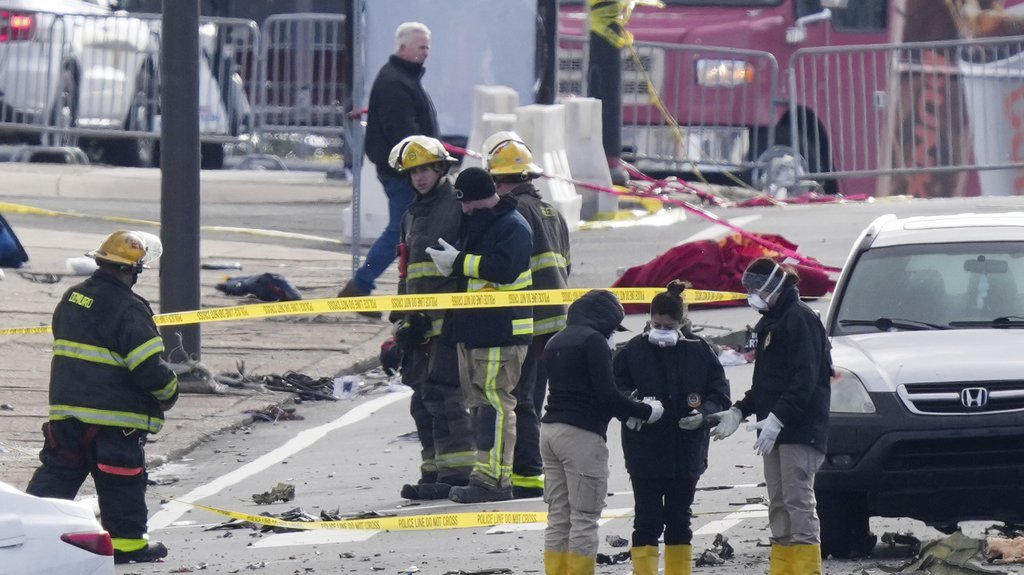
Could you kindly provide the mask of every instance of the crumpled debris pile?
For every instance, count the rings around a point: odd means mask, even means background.
[[[614,534],[611,534],[606,536],[605,540],[608,545],[612,547],[624,547],[629,545],[629,541],[626,539]]]
[[[631,561],[631,555],[629,551],[625,551],[609,555],[598,553],[596,557],[596,563],[600,565],[613,565]]]
[[[296,414],[296,408],[292,407],[283,407],[269,403],[267,406],[261,409],[251,409],[243,411],[243,414],[252,416],[254,420],[260,420],[275,423],[279,421],[294,420],[304,420],[303,416]]]
[[[283,482],[279,482],[274,488],[266,492],[252,495],[253,501],[261,505],[268,504],[272,504],[278,501],[289,502],[295,498],[295,487],[291,484]]]
[[[383,513],[368,511],[351,514],[342,514],[338,508],[332,511],[321,510],[318,517],[305,512],[300,506],[278,514],[263,512],[259,516],[280,519],[284,521],[308,523],[324,521],[337,521],[393,517],[397,514]],[[223,523],[206,528],[204,531],[243,529],[252,529],[264,533],[284,533],[302,531],[301,529],[281,526],[274,526],[255,523],[239,519],[232,519]],[[254,500],[259,495],[253,494]],[[260,495],[267,495],[272,492],[268,492]],[[287,485],[282,483],[277,486]]]
[[[985,540],[969,537],[958,531],[942,539],[929,542],[922,546],[920,553],[911,561],[903,565],[895,572],[907,575],[1010,575],[1005,571],[998,571],[987,568],[983,565],[990,564],[992,557],[988,556],[988,548],[992,545]],[[1001,538],[989,538],[988,542],[994,539],[1008,541]]]
[[[262,301],[293,301],[302,299],[300,292],[288,279],[278,274],[268,273],[255,275],[228,277],[222,282],[215,285],[216,289],[227,295],[240,296],[246,296],[251,295]]]
[[[704,550],[695,560],[695,566],[699,567],[704,566],[713,566],[722,565],[735,557],[735,553],[734,549],[723,534],[718,533],[713,541],[712,547]]]

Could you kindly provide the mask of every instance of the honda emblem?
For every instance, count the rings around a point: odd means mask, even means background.
[[[986,388],[963,388],[960,394],[962,404],[968,408],[980,408],[985,407],[988,401],[989,393]]]

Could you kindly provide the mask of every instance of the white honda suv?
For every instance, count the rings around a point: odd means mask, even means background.
[[[826,321],[837,377],[833,384],[827,458],[815,481],[824,553],[845,558],[869,553],[875,541],[867,526],[870,516],[912,517],[949,533],[962,520],[993,520],[1019,523],[1024,517],[1024,327],[1024,212],[901,218],[882,216],[867,227],[855,243],[838,282]]]

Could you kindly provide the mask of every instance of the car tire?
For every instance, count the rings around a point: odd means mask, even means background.
[[[108,163],[119,166],[132,167],[150,167],[156,165],[157,143],[156,138],[120,138],[107,140],[102,143],[104,160]],[[154,76],[148,65],[139,75],[136,84],[136,90],[125,121],[125,131],[152,132],[154,128],[154,121],[157,111]]]
[[[840,559],[850,559],[870,556],[877,541],[877,537],[871,533],[869,525],[870,515],[868,511],[866,494],[841,492],[816,492],[817,510],[820,526],[822,557],[830,556]]]
[[[73,65],[67,64],[62,71],[60,88],[57,99],[54,104],[49,117],[49,126],[66,130],[74,128],[77,123],[79,89],[77,71]],[[40,135],[40,143],[45,146],[78,146],[78,137],[74,134],[45,132]]]
[[[223,144],[213,143],[203,143],[200,148],[201,154],[201,169],[218,170],[223,169],[225,160],[225,152]]]

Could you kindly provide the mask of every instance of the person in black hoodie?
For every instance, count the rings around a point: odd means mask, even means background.
[[[793,573],[820,575],[822,571],[820,548],[820,526],[816,512],[814,481],[817,470],[824,461],[827,445],[832,367],[829,344],[823,325],[815,312],[800,300],[796,273],[767,258],[759,258],[750,264],[740,280],[749,294],[747,303],[763,315],[755,327],[757,341],[756,356],[751,389],[729,409],[710,416],[717,425],[710,434],[718,441],[734,433],[745,417],[755,413],[758,422],[747,429],[759,431],[754,448],[763,458],[765,479],[769,497],[769,518],[771,537],[770,573],[774,575]]]
[[[632,418],[623,424],[622,443],[626,466],[633,486],[635,509],[631,552],[635,575],[657,575],[659,560],[658,542],[664,530],[665,556],[665,575],[689,575],[692,570],[692,531],[690,526],[691,508],[698,480],[707,467],[709,432],[706,417],[731,405],[729,385],[720,362],[708,343],[691,333],[683,295],[686,284],[676,279],[651,301],[648,329],[630,340],[614,359],[614,373],[619,390],[637,396],[658,398],[666,408],[663,417],[651,426]]]
[[[439,132],[434,104],[420,82],[424,72],[424,63],[429,54],[430,44],[430,29],[420,22],[405,22],[396,29],[396,51],[381,68],[371,88],[365,142],[365,153],[376,167],[378,178],[388,199],[389,221],[384,231],[371,246],[363,264],[339,292],[338,297],[368,296],[376,287],[375,280],[395,261],[402,216],[415,199],[416,193],[405,176],[399,174],[388,162],[392,148],[407,136],[422,135],[436,138]],[[371,317],[380,317],[380,312],[360,312]]]
[[[614,294],[606,290],[591,290],[570,305],[567,315],[567,326],[547,343],[543,355],[549,378],[548,402],[541,429],[541,449],[545,479],[545,500],[548,504],[548,520],[545,536],[544,560],[546,573],[550,575],[586,575],[594,573],[598,539],[598,523],[607,491],[608,470],[607,427],[611,418],[637,418],[648,423],[656,423],[664,412],[661,402],[655,398],[631,399],[616,389],[612,368],[613,336],[624,316],[623,307]]]
[[[403,352],[402,382],[414,389],[410,407],[422,448],[421,477],[417,483],[403,485],[400,495],[409,499],[447,499],[453,485],[467,485],[475,459],[475,450],[471,423],[460,387],[456,348],[441,337],[444,310],[410,310],[402,313],[393,312],[389,318],[395,324],[394,337]],[[403,217],[399,247],[399,294],[449,293],[457,290],[457,278],[442,275],[426,250],[441,238],[454,242],[458,239],[462,211],[447,173],[457,161],[449,155],[440,141],[426,136],[417,135],[405,138],[391,151],[390,165],[409,179],[418,196]]]
[[[468,485],[452,487],[449,498],[456,502],[467,504],[512,499],[512,459],[516,440],[515,389],[533,332],[532,306],[459,308],[450,311],[444,321],[444,337],[457,346],[460,382],[473,418],[476,447],[476,461]],[[499,198],[493,181],[484,169],[472,167],[462,171],[454,183],[464,216],[457,248],[443,238],[438,238],[439,247],[425,248],[443,276],[454,276],[465,301],[488,300],[493,292],[511,292],[529,289],[532,284],[530,265],[532,233],[529,225],[517,211],[515,198]]]

